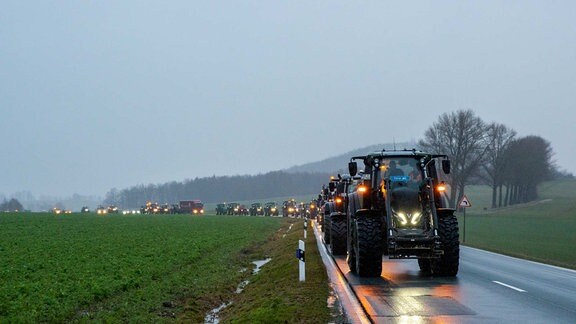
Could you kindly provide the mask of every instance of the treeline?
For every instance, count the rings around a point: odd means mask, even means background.
[[[17,200],[13,198],[9,200],[9,201],[5,199],[4,200],[0,205],[0,212],[13,212],[24,211],[24,209],[21,203]]]
[[[443,114],[424,134],[424,138],[418,142],[417,148],[428,152],[448,155],[452,162],[452,172],[450,176],[450,199],[453,206],[464,195],[466,185],[475,184],[488,184],[492,189],[492,208],[527,202],[538,199],[537,186],[544,181],[557,178],[573,178],[572,174],[558,170],[552,159],[554,154],[549,142],[538,136],[517,137],[516,131],[500,123],[487,123],[470,110],[462,110]],[[208,203],[269,198],[317,193],[323,184],[327,183],[331,170],[327,165],[323,173],[290,173],[279,171],[259,175],[208,177],[156,185],[141,185],[122,190],[112,189],[107,193],[104,203],[125,208],[137,208],[149,201],[173,204],[181,200],[200,199]],[[342,163],[342,169],[346,168],[346,163]]]
[[[113,189],[106,194],[104,204],[118,206],[122,208],[138,208],[148,201],[163,203],[174,204],[182,200],[200,199],[204,202],[209,203],[238,201],[297,195],[312,194],[319,192],[322,185],[328,182],[330,174],[326,173],[288,173],[281,171],[275,171],[264,174],[256,175],[208,177],[191,179],[180,182],[176,181],[157,185],[153,184],[134,186],[130,188],[121,190]]]
[[[462,110],[443,114],[425,133],[425,138],[418,143],[421,148],[435,153],[443,153],[449,155],[452,161],[451,185],[451,203],[453,204],[464,195],[466,185],[482,183],[492,187],[492,208],[527,202],[538,199],[537,186],[544,181],[556,178],[572,178],[572,175],[558,170],[553,161],[553,151],[549,142],[538,136],[529,136],[518,138],[516,131],[502,124],[496,123],[486,123],[471,110]]]

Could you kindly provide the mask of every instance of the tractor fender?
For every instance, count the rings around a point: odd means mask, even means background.
[[[437,208],[437,212],[438,218],[443,218],[453,216],[455,212],[455,209],[451,208]]]
[[[338,212],[332,212],[329,216],[332,222],[333,221],[345,221],[347,220],[347,216],[346,213]]]
[[[354,216],[354,218],[358,219],[363,218],[382,218],[383,215],[382,214],[380,211],[368,209],[360,209],[358,210],[357,210]]]

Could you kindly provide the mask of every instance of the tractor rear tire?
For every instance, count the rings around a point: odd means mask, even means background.
[[[456,216],[452,215],[439,218],[438,233],[445,253],[438,259],[432,260],[431,265],[433,275],[450,277],[454,277],[457,275],[459,266],[459,231],[458,222]]]
[[[331,235],[330,242],[331,240],[331,250],[333,255],[341,255],[346,254],[347,237],[346,220],[347,219],[331,218],[331,227],[330,231]]]
[[[355,232],[356,234],[355,226],[355,222],[350,222],[349,225],[350,229],[348,234],[347,243],[347,263],[350,270],[350,272],[355,274],[357,273],[356,269],[357,265],[356,256],[356,249],[355,245],[357,241],[355,238]]]
[[[364,217],[356,219],[355,231],[356,265],[357,274],[362,277],[380,277],[382,270],[382,246],[383,242],[382,237],[382,226],[379,219],[371,217]]]
[[[323,227],[323,239],[325,244],[331,244],[331,239],[330,241],[331,235],[331,221],[330,216],[325,216],[323,222],[322,229]]]

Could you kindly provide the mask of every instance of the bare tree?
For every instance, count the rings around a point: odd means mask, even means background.
[[[492,197],[491,208],[502,207],[502,189],[504,182],[504,177],[506,170],[506,162],[505,153],[508,147],[516,135],[516,132],[502,124],[492,123],[487,128],[487,139],[488,145],[485,157],[485,162],[482,166],[483,170],[488,182],[492,189]],[[498,198],[498,205],[497,202],[497,196]]]
[[[484,155],[488,148],[487,137],[487,128],[484,122],[480,118],[476,116],[472,110],[460,110],[455,112],[447,113],[442,114],[439,118],[425,133],[425,138],[419,142],[419,146],[423,149],[435,153],[441,153],[448,154],[452,161],[450,204],[455,205],[456,199],[461,197],[464,193],[465,186],[470,178],[478,173],[479,168],[483,161]]]

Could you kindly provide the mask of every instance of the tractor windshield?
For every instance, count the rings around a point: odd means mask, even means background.
[[[380,166],[380,176],[383,192],[388,192],[390,207],[393,217],[393,223],[395,228],[413,228],[424,229],[426,217],[420,197],[420,190],[423,184],[423,171],[419,166],[418,159],[411,157],[396,157],[394,158],[382,160]]]
[[[382,180],[389,179],[391,183],[392,188],[406,186],[416,188],[418,188],[423,178],[423,172],[418,165],[418,160],[411,157],[400,157],[398,158],[381,160],[380,173],[380,177]]]

